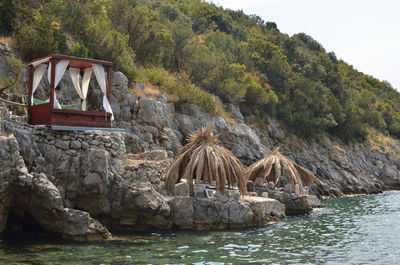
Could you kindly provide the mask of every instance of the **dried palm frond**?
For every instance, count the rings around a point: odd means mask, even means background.
[[[246,188],[246,181],[242,164],[230,151],[218,145],[218,135],[212,134],[213,126],[210,125],[205,128],[199,129],[188,137],[188,142],[180,151],[177,155],[175,160],[169,167],[166,172],[166,189],[170,195],[175,195],[175,184],[180,182],[182,178],[186,179],[189,185],[190,191],[190,195],[193,196],[194,192],[193,182],[196,181],[197,186],[202,182],[207,182],[211,184],[215,181],[217,191],[224,195],[226,185],[230,188],[237,186],[241,194],[244,195]]]
[[[315,182],[319,184],[320,182],[318,178],[308,170],[301,166],[295,163],[287,157],[281,154],[278,150],[278,148],[275,148],[270,151],[260,160],[254,163],[245,169],[246,175],[249,180],[255,181],[258,177],[262,177],[263,181],[273,182],[278,188],[280,184],[280,177],[282,173],[284,173],[288,181],[293,187],[297,184],[301,184],[304,186],[311,186]]]

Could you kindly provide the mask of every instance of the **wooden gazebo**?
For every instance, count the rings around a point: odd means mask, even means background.
[[[113,119],[113,115],[110,103],[111,97],[112,63],[105,61],[54,54],[36,60],[29,63],[29,74],[28,93],[30,100],[28,109],[29,115],[29,123],[34,125],[67,126],[96,127],[101,127],[110,128]],[[70,74],[75,88],[82,101],[82,105],[81,109],[64,109],[58,102],[55,89],[67,69]],[[104,112],[94,111],[86,111],[86,103],[88,88],[92,72],[94,72],[98,83],[103,95],[103,104]],[[47,101],[35,105],[33,95],[46,70],[47,70],[50,87],[50,95]]]

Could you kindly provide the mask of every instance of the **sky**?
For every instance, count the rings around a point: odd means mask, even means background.
[[[217,5],[234,10],[241,10],[248,15],[255,14],[259,16],[265,21],[275,22],[281,32],[291,35],[302,32],[309,35],[323,45],[327,52],[333,51],[337,57],[352,65],[359,71],[379,79],[387,81],[400,92],[400,0],[394,0],[209,0]]]

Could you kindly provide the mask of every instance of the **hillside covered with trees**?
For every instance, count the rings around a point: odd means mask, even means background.
[[[132,80],[151,83],[158,86],[178,106],[189,103],[198,104],[208,112],[215,113],[218,109],[216,95],[224,102],[237,105],[246,116],[254,115],[258,127],[265,129],[266,121],[271,118],[279,120],[288,129],[304,137],[315,138],[327,132],[349,141],[362,141],[368,137],[369,132],[376,130],[400,138],[400,95],[389,83],[359,72],[346,62],[337,59],[333,52],[326,52],[322,45],[304,32],[290,36],[280,31],[274,22],[267,22],[255,15],[247,15],[240,11],[234,11],[198,0],[67,0],[3,0],[0,6],[0,35],[12,37],[15,48],[26,61],[54,53],[60,53],[112,61],[116,70],[120,70]]]

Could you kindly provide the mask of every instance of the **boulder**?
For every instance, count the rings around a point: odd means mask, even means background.
[[[269,197],[274,199],[280,202],[285,205],[285,211],[286,215],[294,215],[307,214],[311,212],[313,208],[311,203],[310,205],[311,200],[308,195],[298,195],[294,193],[289,193],[277,191],[271,191],[267,193]]]
[[[222,128],[216,128],[220,135],[219,139],[222,145],[233,152],[245,165],[249,165],[253,162],[263,157],[267,150],[265,146],[261,143],[259,138],[256,134],[251,128],[244,124],[236,124],[238,125],[231,126],[229,125]]]
[[[128,79],[122,72],[118,71],[117,72],[113,72],[112,79],[112,85],[118,87],[123,90],[125,91],[128,86]]]
[[[62,233],[63,237],[70,239],[83,241],[92,240],[107,239],[111,238],[111,235],[105,227],[101,223],[94,219],[86,212],[81,211],[73,209],[64,208],[62,212]]]
[[[171,118],[165,105],[158,101],[146,98],[139,99],[139,105],[138,118],[145,124],[153,126],[159,129],[163,129],[165,127],[170,127],[170,122]]]
[[[176,120],[183,135],[189,135],[189,134],[194,132],[198,127],[198,125],[194,123],[190,116],[183,114],[177,114],[175,117]]]
[[[250,204],[250,207],[254,213],[253,221],[255,225],[260,225],[264,224],[269,221],[274,220],[278,220],[282,219],[285,215],[285,205],[276,200],[268,198],[261,197],[245,196],[244,200]]]

